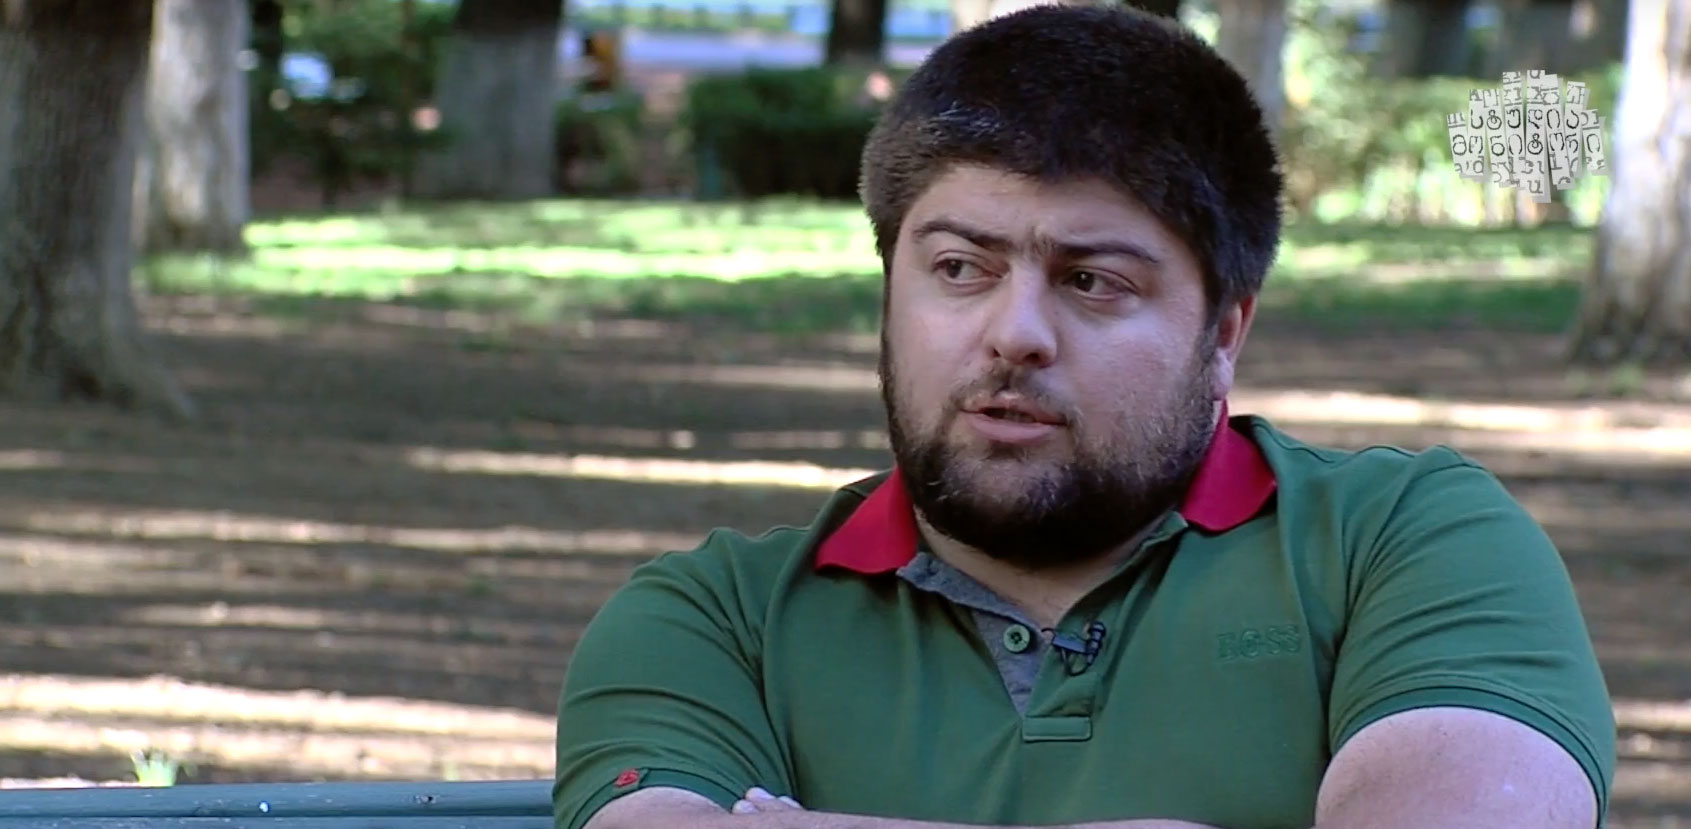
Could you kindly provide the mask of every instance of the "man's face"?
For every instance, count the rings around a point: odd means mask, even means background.
[[[959,167],[944,174],[912,205],[901,228],[890,275],[880,370],[893,448],[915,506],[935,530],[990,555],[1031,570],[1076,562],[1110,553],[1179,501],[1213,434],[1217,403],[1231,387],[1234,361],[1255,306],[1249,301],[1224,310],[1216,327],[1206,326],[1208,310],[1201,271],[1190,249],[1140,205],[1099,181],[1047,184],[981,167]]]

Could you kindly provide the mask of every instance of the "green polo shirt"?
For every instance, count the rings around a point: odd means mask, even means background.
[[[1550,539],[1491,473],[1450,449],[1337,451],[1301,443],[1258,416],[1226,417],[1187,496],[1107,582],[1085,597],[1049,634],[1018,629],[1012,612],[925,555],[897,469],[838,489],[806,527],[782,527],[754,537],[719,528],[691,551],[667,553],[640,567],[592,620],[574,652],[560,700],[554,797],[557,827],[575,829],[615,797],[653,786],[688,788],[727,808],[753,785],[793,796],[811,810],[988,825],[1042,825],[1139,818],[1179,819],[1231,829],[1307,829],[1328,760],[1361,727],[1395,712],[1440,704],[1485,709],[1526,723],[1558,743],[1585,769],[1605,811],[1615,762],[1613,709],[1567,572]],[[1093,630],[1095,659],[1072,657]],[[1070,650],[1050,646],[1060,633]]]

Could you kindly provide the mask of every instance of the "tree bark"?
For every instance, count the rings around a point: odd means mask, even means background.
[[[286,39],[283,25],[285,16],[281,0],[253,0],[251,10],[252,44],[259,60],[256,70],[267,83],[280,80],[282,60],[286,47]]]
[[[563,3],[559,0],[461,0],[438,92],[439,110],[451,146],[418,159],[417,193],[422,198],[512,200],[548,196],[554,180],[558,53]]]
[[[1613,182],[1596,237],[1596,256],[1584,287],[1583,299],[1570,342],[1570,357],[1577,361],[1609,364],[1626,361],[1683,360],[1691,357],[1691,0],[1632,0],[1624,80],[1614,120]]]
[[[952,32],[961,32],[984,22],[992,17],[993,0],[951,0]]]
[[[959,32],[1001,15],[1046,2],[1056,2],[1071,5],[1114,5],[1117,0],[951,0],[953,32]],[[1126,0],[1122,5],[1139,9],[1170,18],[1178,18],[1181,0]]]
[[[96,399],[188,416],[193,410],[190,401],[146,346],[132,291],[131,211],[136,150],[143,131],[144,95],[152,17],[152,0],[0,0],[0,375],[0,392],[15,395],[44,391],[63,397]]]
[[[1166,17],[1178,19],[1180,10],[1180,0],[1127,0],[1126,5]]]
[[[1573,0],[1506,0],[1501,6],[1501,28],[1504,35],[1494,52],[1488,74],[1494,76],[1504,71],[1524,71],[1538,69],[1563,75],[1573,70],[1572,25],[1575,7]]]
[[[1219,23],[1216,39],[1216,51],[1231,63],[1247,81],[1264,113],[1265,121],[1278,136],[1284,110],[1283,50],[1288,25],[1286,0],[1217,0]]]
[[[1468,7],[1468,0],[1389,0],[1383,50],[1379,72],[1383,77],[1402,78],[1423,78],[1439,76],[1462,76],[1468,74],[1469,66],[1465,17]]]
[[[829,65],[877,65],[883,62],[888,0],[832,0],[831,19],[825,42],[825,63]]]
[[[250,13],[245,0],[157,0],[147,88],[147,138],[137,162],[135,223],[138,247],[146,253],[176,250],[240,253],[245,250],[243,234],[250,208],[250,116],[247,78],[238,58],[249,43]]]

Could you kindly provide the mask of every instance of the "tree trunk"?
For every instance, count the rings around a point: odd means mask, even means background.
[[[832,0],[832,13],[825,43],[825,62],[829,65],[878,65],[883,62],[886,20],[888,7],[888,0]]]
[[[1217,0],[1216,7],[1219,14],[1219,23],[1216,39],[1216,51],[1232,64],[1248,82],[1264,113],[1265,121],[1277,136],[1281,126],[1284,108],[1283,49],[1288,25],[1286,0]]]
[[[138,245],[144,253],[178,250],[238,253],[245,251],[243,233],[250,209],[250,118],[247,79],[239,59],[249,40],[250,12],[245,0],[157,0],[147,88],[147,139],[137,161],[135,225]]]
[[[0,391],[12,394],[38,392],[152,408],[184,417],[192,412],[188,399],[145,346],[131,285],[133,258],[131,219],[135,159],[143,128],[144,95],[152,17],[151,0],[6,0],[0,3],[0,218]]]
[[[952,32],[962,32],[988,20],[992,15],[993,0],[951,0],[952,26]]]
[[[1503,37],[1494,52],[1488,74],[1495,77],[1505,71],[1525,71],[1539,69],[1560,75],[1575,71],[1572,26],[1576,6],[1573,0],[1506,0],[1501,6],[1500,24]]]
[[[523,199],[550,196],[554,179],[558,54],[562,12],[562,0],[461,0],[438,92],[441,128],[448,135],[450,146],[420,158],[416,184],[419,197],[439,199]]]
[[[284,26],[285,13],[280,0],[253,0],[251,11],[252,46],[258,58],[256,71],[266,84],[280,82],[282,60],[286,46]],[[269,88],[261,87],[267,93]]]
[[[1117,0],[951,0],[953,32],[959,32],[1001,15],[1048,2],[1054,2],[1070,5],[1114,5]],[[1166,17],[1177,18],[1179,13],[1180,0],[1131,0],[1122,4]]]
[[[421,66],[421,39],[417,30],[416,9],[416,0],[400,0],[402,24],[402,51],[408,61],[416,61],[415,65]],[[400,100],[401,104],[401,116],[407,124],[411,124],[421,101],[417,83],[419,73],[407,71],[401,80]],[[400,168],[400,193],[402,199],[409,200],[415,195],[415,177],[416,155],[410,142],[406,142],[401,151],[403,159]]]
[[[1178,19],[1180,10],[1180,0],[1129,0],[1126,5],[1166,17]]]
[[[1470,72],[1466,20],[1468,0],[1388,0],[1386,31],[1378,71],[1384,78],[1419,78],[1466,75]]]
[[[1582,304],[1570,344],[1570,355],[1575,361],[1605,363],[1691,358],[1691,0],[1633,0],[1630,12],[1625,75],[1614,121],[1613,182],[1596,238],[1597,255],[1586,281]]]

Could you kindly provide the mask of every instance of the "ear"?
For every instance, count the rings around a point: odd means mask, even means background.
[[[1257,301],[1254,295],[1233,302],[1223,309],[1216,322],[1215,347],[1211,358],[1212,394],[1216,400],[1223,400],[1229,395],[1234,385],[1237,364],[1256,311]]]

